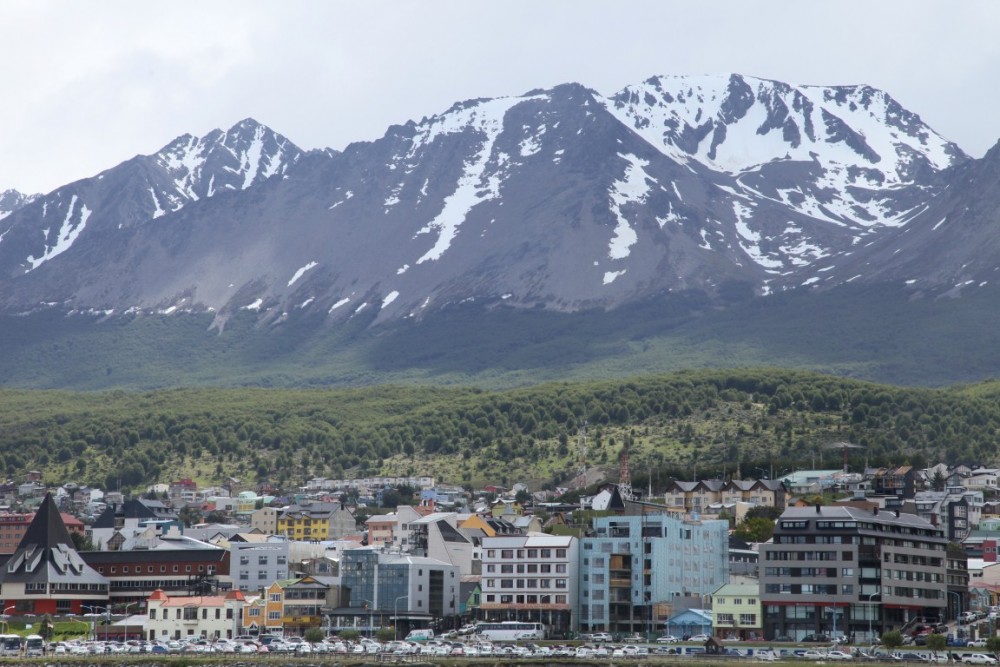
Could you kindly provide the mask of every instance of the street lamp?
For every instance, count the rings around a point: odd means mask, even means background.
[[[81,608],[90,610],[90,616],[92,620],[93,636],[93,640],[97,642],[96,617],[102,614],[96,613],[96,610],[100,610],[109,614],[109,621],[110,619],[110,613],[108,608],[99,606],[89,606],[85,605]],[[106,640],[107,638],[107,628],[106,630]]]
[[[873,605],[872,598],[877,595],[881,595],[880,591],[865,595],[861,597],[867,597],[868,601],[868,608],[869,622],[868,635],[869,641],[873,641],[873,632],[872,628],[873,612],[872,614]]]
[[[126,604],[124,610],[124,617],[125,639],[126,643],[129,639],[128,630],[129,627],[128,622],[129,615],[128,614],[128,609],[139,604],[138,602],[132,602]]]
[[[396,598],[394,604],[394,639],[399,640],[398,631],[398,602],[403,599],[408,599],[408,595],[403,595]]]

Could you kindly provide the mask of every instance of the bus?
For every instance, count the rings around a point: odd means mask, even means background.
[[[502,621],[504,622],[481,622],[476,624],[476,634],[488,640],[493,641],[540,640],[546,637],[546,628],[542,623],[532,622]]]
[[[19,635],[13,634],[2,634],[0,637],[0,655],[7,656],[16,656],[20,655],[21,643],[21,639]]]
[[[25,651],[25,656],[27,657],[44,655],[45,640],[39,634],[31,634],[26,636],[24,641]]]

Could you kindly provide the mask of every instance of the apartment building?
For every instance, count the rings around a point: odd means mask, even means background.
[[[913,514],[875,509],[869,510],[847,506],[817,507],[787,508],[776,523],[773,544],[761,545],[761,598],[764,609],[764,634],[769,640],[783,635],[798,640],[811,633],[851,636],[868,642],[888,630],[902,629],[917,618],[944,620],[946,604],[947,541],[940,528]]]
[[[276,533],[284,535],[293,540],[335,540],[356,532],[356,522],[352,513],[339,502],[305,502],[278,510],[276,521]]]
[[[250,542],[230,541],[230,562],[232,587],[245,592],[262,590],[272,582],[289,578],[289,542],[282,537],[274,537],[264,542]]]
[[[480,613],[484,620],[511,620],[541,622],[547,626],[551,635],[558,636],[579,629],[577,602],[579,567],[579,543],[576,537],[532,534],[521,536],[485,537],[482,541],[482,568]]]
[[[708,512],[710,507],[718,505],[733,505],[737,503],[745,503],[752,506],[760,506],[784,508],[786,504],[786,490],[781,480],[736,480],[724,481],[715,479],[695,481],[673,481],[664,492],[666,505],[674,511],[687,513],[694,512],[702,513]]]
[[[729,522],[722,520],[700,521],[678,519],[666,514],[646,514],[639,516],[613,516],[593,519],[593,536],[580,539],[579,584],[580,593],[579,624],[581,631],[603,631],[621,633],[646,632],[663,620],[658,616],[685,598],[695,598],[699,607],[702,599],[729,581],[728,546]],[[484,567],[484,579],[488,576]]]

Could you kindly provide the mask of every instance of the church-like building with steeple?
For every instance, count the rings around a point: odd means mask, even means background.
[[[79,614],[93,612],[94,608],[105,609],[109,598],[109,580],[85,563],[78,553],[51,494],[47,494],[17,548],[0,570],[0,595],[5,613],[12,610],[14,614]]]

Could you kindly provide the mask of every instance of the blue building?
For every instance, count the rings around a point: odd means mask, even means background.
[[[593,519],[593,534],[580,541],[580,631],[603,631],[619,633],[653,633],[666,617],[682,608],[701,606],[704,599],[729,580],[728,555],[728,522],[724,520],[697,521],[676,519],[664,514],[635,516],[611,516]]]

